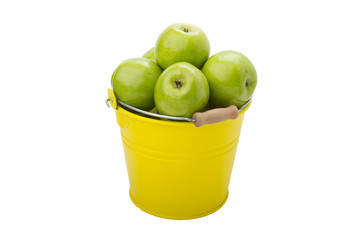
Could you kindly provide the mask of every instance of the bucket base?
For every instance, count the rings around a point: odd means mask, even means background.
[[[226,202],[228,198],[229,192],[227,192],[226,196],[222,203],[212,210],[199,215],[197,215],[186,217],[177,217],[162,215],[149,211],[145,209],[139,204],[137,203],[131,193],[131,190],[129,190],[129,193],[131,201],[140,209],[145,212],[154,216],[167,219],[178,220],[187,220],[199,218],[209,215],[215,212],[221,208]]]

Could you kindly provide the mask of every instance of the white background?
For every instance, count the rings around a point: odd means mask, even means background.
[[[359,115],[360,59],[359,9],[354,1],[171,1],[0,1],[0,141],[0,239],[257,239],[360,239],[360,119]],[[146,214],[133,205],[128,195],[129,187],[119,128],[116,124],[114,110],[106,108],[104,101],[113,70],[124,60],[142,55],[155,44],[157,37],[167,26],[177,22],[192,23],[202,28],[210,40],[211,54],[228,49],[239,51],[248,56],[257,68],[258,84],[251,107],[246,114],[233,170],[228,201],[218,212],[200,219],[185,221],[166,220]]]

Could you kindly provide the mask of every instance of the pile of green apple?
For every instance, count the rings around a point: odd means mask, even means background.
[[[135,58],[124,61],[115,70],[111,79],[112,88],[117,99],[131,106],[147,111],[152,110],[164,115],[183,117],[191,117],[194,113],[208,110],[213,108],[226,107],[233,105],[240,107],[250,99],[255,89],[257,82],[257,75],[254,66],[246,56],[236,51],[224,51],[214,54],[209,59],[210,49],[210,43],[204,32],[199,28],[190,24],[178,23],[170,26],[163,31],[158,38],[155,47],[151,48],[142,58]]]

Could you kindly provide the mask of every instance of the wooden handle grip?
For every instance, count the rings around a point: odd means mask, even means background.
[[[206,124],[212,124],[221,122],[230,119],[236,119],[239,115],[237,106],[232,105],[226,108],[218,108],[214,109],[204,112],[197,112],[193,114],[192,118],[196,119],[195,120],[194,124],[196,127],[200,127]]]

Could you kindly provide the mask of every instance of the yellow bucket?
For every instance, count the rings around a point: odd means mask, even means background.
[[[133,203],[143,211],[156,216],[169,219],[191,219],[206,216],[220,209],[226,201],[228,196],[228,187],[244,115],[249,105],[240,112],[238,118],[196,128],[193,123],[158,120],[140,116],[117,106],[116,102],[112,102],[116,115],[117,122],[120,127],[130,185],[130,196]]]

